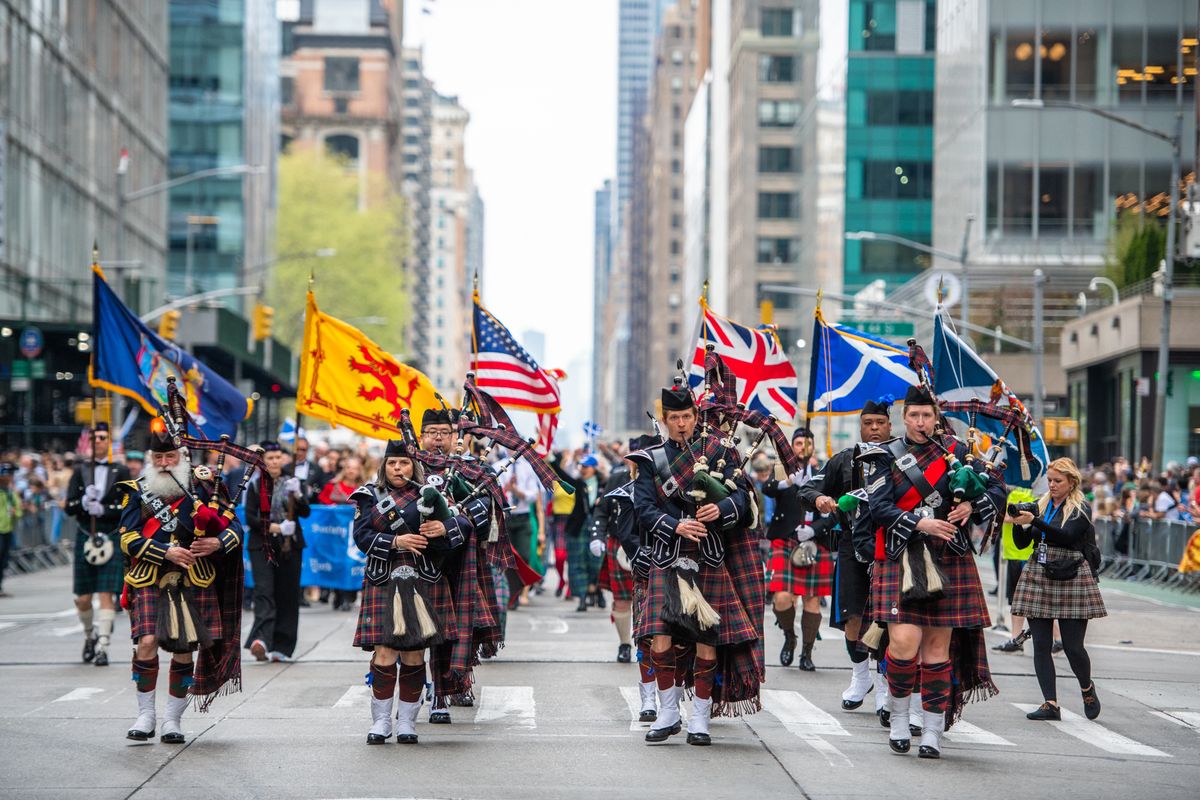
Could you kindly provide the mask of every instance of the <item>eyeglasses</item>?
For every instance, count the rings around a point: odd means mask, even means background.
[[[443,438],[452,436],[452,431],[436,430],[427,430],[422,433],[429,436],[432,438]]]

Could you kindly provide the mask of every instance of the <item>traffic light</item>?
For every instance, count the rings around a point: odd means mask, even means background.
[[[262,341],[270,337],[273,322],[274,308],[261,303],[256,303],[253,310],[253,317],[252,321],[253,337],[255,341]]]
[[[177,310],[169,310],[164,312],[159,322],[158,331],[158,335],[162,338],[168,340],[174,340],[176,337],[177,326],[182,313]]]

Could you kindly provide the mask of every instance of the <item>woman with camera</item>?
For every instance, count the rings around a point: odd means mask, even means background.
[[[1033,638],[1035,670],[1045,702],[1026,716],[1032,720],[1060,720],[1061,712],[1057,701],[1055,669],[1052,656],[1054,621],[1058,621],[1065,653],[1082,690],[1085,716],[1093,720],[1099,716],[1101,706],[1092,680],[1090,659],[1083,644],[1089,619],[1107,616],[1094,571],[1098,567],[1099,557],[1090,510],[1081,490],[1081,473],[1070,458],[1058,458],[1050,464],[1046,473],[1049,489],[1036,503],[1025,503],[1008,508],[1014,522],[1014,542],[1019,548],[1034,544],[1034,550],[1018,582],[1012,604],[1012,615],[1026,617]]]

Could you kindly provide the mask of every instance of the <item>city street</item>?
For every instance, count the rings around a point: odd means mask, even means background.
[[[0,797],[9,798],[241,797],[610,798],[636,791],[659,795],[684,789],[704,798],[745,797],[749,785],[759,797],[1124,797],[1133,792],[1160,800],[1194,797],[1200,778],[1200,686],[1194,669],[1200,652],[1200,612],[1104,588],[1111,618],[1095,622],[1088,638],[1104,712],[1097,723],[1086,722],[1065,661],[1058,658],[1060,695],[1066,709],[1062,723],[1028,723],[1022,714],[1040,702],[1030,654],[991,657],[1001,695],[971,707],[950,734],[940,763],[892,755],[873,713],[840,711],[839,700],[849,672],[838,632],[823,628],[813,675],[770,665],[763,712],[747,718],[714,722],[712,749],[687,747],[680,735],[663,746],[647,746],[635,718],[635,668],[613,662],[617,643],[606,612],[580,613],[548,592],[508,618],[509,641],[500,658],[480,668],[477,706],[454,709],[452,726],[418,725],[420,745],[367,747],[368,689],[363,684],[367,656],[350,647],[355,615],[317,606],[303,612],[298,661],[285,665],[244,663],[244,692],[217,700],[210,714],[185,714],[186,746],[132,743],[123,737],[135,711],[124,646],[114,647],[113,665],[105,670],[77,662],[80,638],[70,599],[68,568],[12,578],[7,588],[16,596],[0,604]],[[776,665],[781,636],[771,627],[767,644],[768,662]],[[123,642],[129,618],[119,616],[114,642]]]

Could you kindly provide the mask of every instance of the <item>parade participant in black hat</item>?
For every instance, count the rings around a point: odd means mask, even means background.
[[[353,534],[357,546],[367,555],[362,601],[353,645],[373,652],[368,681],[372,688],[372,724],[366,743],[383,744],[392,734],[392,712],[398,686],[399,700],[395,731],[399,744],[414,744],[418,742],[415,726],[426,676],[425,650],[459,639],[456,613],[450,586],[442,570],[448,555],[466,545],[466,529],[422,518],[424,470],[406,454],[402,441],[389,441],[377,475],[353,493],[351,499],[356,506]]]
[[[967,445],[955,437],[941,433],[937,403],[924,386],[911,387],[905,397],[904,436],[860,450],[871,524],[876,527],[876,548],[873,572],[871,613],[875,621],[887,621],[887,675],[892,701],[890,747],[900,755],[910,750],[911,691],[919,670],[922,690],[920,757],[940,758],[942,732],[955,722],[968,699],[985,699],[997,692],[988,669],[983,630],[990,622],[966,524],[973,523],[989,531],[1005,501],[1005,486],[987,473],[976,473],[966,461]],[[957,470],[972,470],[979,493],[972,499],[957,500],[956,491],[966,482]]]
[[[156,693],[160,648],[171,653],[168,699],[161,727],[161,742],[175,744],[184,743],[181,715],[193,697],[203,712],[218,694],[241,690],[239,637],[241,632],[242,527],[232,510],[235,501],[205,466],[191,470],[187,449],[166,431],[161,418],[152,422],[148,462],[141,478],[121,484],[120,548],[132,560],[127,575],[131,635],[135,648],[132,665],[139,714],[126,737],[141,742],[153,737],[156,726]]]
[[[120,521],[121,483],[130,479],[129,470],[123,465],[110,463],[110,434],[108,422],[98,421],[90,432],[92,458],[80,462],[74,469],[67,489],[65,511],[76,520],[73,574],[73,588],[76,609],[85,637],[82,660],[103,667],[109,664],[108,652],[116,611],[116,600],[122,589],[125,562],[116,551],[117,545],[112,536]],[[98,600],[99,609],[93,609],[93,596]]]
[[[768,537],[771,541],[768,587],[777,624],[783,631],[785,641],[780,653],[781,665],[788,666],[792,663],[797,642],[794,629],[797,598],[801,600],[802,648],[798,665],[801,670],[812,672],[815,668],[811,656],[821,622],[821,598],[831,596],[833,583],[833,559],[829,548],[828,533],[831,522],[818,520],[812,508],[805,508],[801,501],[800,487],[810,483],[817,471],[813,464],[813,433],[806,427],[799,427],[792,435],[792,449],[803,466],[800,472],[791,476],[784,475],[780,465],[775,477],[762,485],[763,494],[776,499],[774,515],[768,526]]]
[[[851,682],[842,695],[843,710],[853,710],[860,707],[873,685],[867,650],[860,645],[863,617],[869,600],[870,568],[874,545],[873,538],[856,549],[853,531],[865,527],[859,519],[866,516],[866,505],[855,498],[843,500],[849,493],[864,488],[860,466],[853,460],[861,446],[855,445],[836,453],[813,477],[812,481],[799,487],[799,497],[808,510],[831,516],[838,522],[837,552],[831,625],[844,630],[846,646],[852,666]],[[891,439],[890,409],[893,397],[888,395],[875,400],[868,400],[860,412],[860,442],[874,444]]]
[[[761,581],[761,565],[726,559],[726,551],[742,553],[744,544],[752,538],[749,494],[743,480],[735,482],[725,498],[715,503],[707,499],[699,478],[711,465],[740,463],[740,456],[723,435],[716,435],[700,422],[695,399],[680,379],[674,386],[662,390],[662,421],[669,437],[664,444],[629,454],[639,471],[633,486],[633,502],[638,521],[647,531],[653,543],[644,614],[639,617],[635,638],[652,637],[651,661],[657,683],[659,707],[656,723],[646,735],[647,743],[663,742],[682,729],[679,707],[680,684],[693,688],[694,697],[686,741],[694,745],[710,745],[709,724],[711,716],[756,711],[761,679],[752,650],[760,646],[760,629],[751,616],[762,613],[758,607],[744,607],[741,598],[757,594],[747,584]],[[677,658],[676,642],[695,652],[690,666]]]
[[[253,593],[254,623],[247,637],[247,647],[258,661],[286,662],[291,658],[297,645],[303,557],[305,542],[301,521],[311,514],[310,503],[299,479],[285,466],[286,454],[278,442],[268,440],[260,443],[267,469],[275,484],[270,503],[270,523],[265,529],[261,523],[259,493],[253,487],[247,494],[246,511],[249,533],[247,542],[254,582]],[[264,540],[268,536],[274,548],[275,563],[270,563],[264,551]]]

